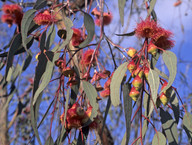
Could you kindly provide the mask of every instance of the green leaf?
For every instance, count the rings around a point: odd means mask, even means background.
[[[32,97],[30,106],[30,110],[31,122],[32,127],[35,135],[39,144],[42,145],[39,135],[37,127],[37,118],[38,114],[37,116],[39,110],[39,106],[41,101],[41,97],[38,98],[34,106],[33,103],[33,97]]]
[[[123,90],[123,94],[124,110],[125,116],[126,134],[126,138],[125,145],[127,145],[129,142],[130,134],[131,128],[130,130],[131,126],[131,122],[132,110],[132,100],[130,96],[129,98],[129,93],[131,89],[131,84],[127,83],[125,85],[124,83]]]
[[[21,46],[22,42],[21,33],[20,33],[18,34],[14,37],[14,38],[12,43],[11,43],[7,58],[7,63],[5,77],[6,79],[8,75],[8,72],[11,72],[9,71],[12,66],[15,52],[16,52],[19,47]]]
[[[131,32],[123,34],[116,34],[114,35],[121,36],[134,36],[135,35],[135,31],[134,31],[132,32]]]
[[[177,145],[178,143],[178,138],[177,125],[175,120],[173,120],[173,119],[169,113],[170,112],[164,111],[164,110],[160,108],[160,113],[161,119],[163,130],[165,133],[167,140],[168,138],[168,143],[171,145]]]
[[[152,145],[166,145],[166,139],[164,135],[160,132],[157,132],[154,136],[152,141]]]
[[[167,75],[155,67],[154,70],[162,77],[168,80],[169,79]]]
[[[151,59],[151,68],[154,69],[155,69],[155,67],[160,56],[160,52],[157,52],[156,56],[152,56]]]
[[[27,49],[26,45],[27,43],[26,44],[27,41],[28,31],[31,24],[35,15],[36,10],[32,9],[28,10],[27,12],[25,12],[21,22],[21,29],[22,41],[23,47]]]
[[[56,61],[59,57],[59,53],[55,53],[54,58],[53,56],[53,60],[52,62],[50,61],[47,62],[45,71],[42,76],[41,81],[41,83],[38,88],[36,92],[35,92],[33,105],[34,104],[39,95],[46,87],[49,83],[51,79],[53,72],[54,65],[55,59]]]
[[[96,100],[97,96],[97,92],[94,86],[88,82],[86,81],[82,81],[83,87],[86,94],[86,96],[89,100],[92,107],[93,107],[92,110],[90,120],[93,121],[93,120],[97,115],[97,113],[99,106]]]
[[[37,0],[33,8],[37,10],[41,9],[47,6],[47,0]]]
[[[70,91],[68,88],[66,98],[65,108],[64,117],[63,124],[60,137],[59,141],[59,145],[60,145],[63,140],[64,139],[65,139],[66,134],[65,123],[67,114],[68,106],[69,99],[70,95],[69,97],[69,91]]]
[[[43,52],[45,50],[45,46],[46,36],[46,31],[44,31],[41,36],[40,41],[40,50]]]
[[[28,67],[29,66],[32,59],[32,56],[30,55],[28,55],[23,64],[22,71],[25,71]]]
[[[81,48],[86,47],[93,39],[95,32],[95,24],[93,19],[89,14],[84,12],[84,24],[88,34],[86,40],[85,40],[78,46]]]
[[[153,100],[154,104],[154,105],[152,104],[150,109],[149,112],[148,116],[150,116],[154,108],[154,106],[156,103],[158,90],[160,81],[159,76],[157,72],[151,69],[149,71],[148,79],[149,85],[151,92],[151,99]]]
[[[49,136],[46,141],[45,144],[46,145],[54,145],[54,144],[53,140],[51,136]]]
[[[151,13],[153,10],[156,3],[156,0],[151,0],[150,2],[150,6],[148,11],[148,15],[147,18],[150,14],[151,16]]]
[[[49,49],[52,45],[54,41],[56,34],[55,26],[53,23],[49,29],[47,36],[46,46],[46,50],[50,50]]]
[[[124,25],[124,11],[126,0],[118,0],[118,5],[120,18],[122,26]]]
[[[175,79],[177,71],[177,58],[175,54],[173,52],[169,51],[164,51],[166,52],[163,52],[162,56],[166,66],[167,66],[167,67],[169,71],[169,78],[167,86],[160,92],[160,94],[169,88],[173,83]]]
[[[126,63],[121,64],[115,71],[112,78],[110,86],[110,95],[112,104],[116,107],[117,106],[120,104],[120,86],[124,76],[127,70],[127,68],[128,62],[124,62]]]
[[[192,114],[191,114],[187,112],[186,112],[183,118],[183,127],[185,131],[186,132],[188,137],[188,141],[189,141],[191,145],[192,143]]]
[[[178,99],[174,90],[172,88],[170,95],[170,103],[174,113],[174,116],[176,120],[176,121],[178,125],[179,119],[180,112]]]

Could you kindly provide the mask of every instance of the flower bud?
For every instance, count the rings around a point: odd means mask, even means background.
[[[136,76],[132,82],[132,85],[136,88],[134,89],[138,90],[142,87],[142,83],[143,83],[141,78],[138,76]]]
[[[144,68],[144,73],[146,80],[148,80],[149,68],[147,67]]]
[[[130,62],[129,63],[127,66],[127,68],[130,72],[131,74],[136,68],[136,66],[133,60]]]
[[[132,58],[133,56],[134,58],[134,56],[137,52],[137,50],[132,47],[131,46],[127,52],[127,55]]]
[[[138,66],[140,67],[136,67],[138,68],[132,73],[132,77],[134,77],[138,75],[141,79],[142,78],[144,74],[144,72],[142,68],[143,67]]]
[[[140,92],[133,87],[132,87],[130,92],[129,95],[134,101],[138,101],[137,100],[140,94]]]
[[[151,56],[156,56],[158,49],[158,47],[152,43],[151,42],[148,46],[147,52],[151,54],[153,55]]]
[[[110,94],[110,89],[108,89],[110,88],[106,89],[100,92],[100,96],[104,98],[107,98]]]
[[[160,101],[161,101],[163,105],[167,105],[167,104],[169,100],[169,98],[164,94],[166,93],[162,93],[160,97]]]

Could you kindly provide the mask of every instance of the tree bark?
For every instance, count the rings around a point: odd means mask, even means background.
[[[7,124],[7,119],[8,109],[8,105],[5,109],[4,107],[7,101],[7,97],[3,97],[5,94],[6,96],[6,88],[3,88],[3,84],[0,84],[0,144],[3,145],[9,145],[8,131]],[[0,80],[2,80],[2,76],[0,73]]]

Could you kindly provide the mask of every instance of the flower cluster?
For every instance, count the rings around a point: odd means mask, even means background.
[[[39,12],[34,18],[34,22],[39,25],[50,25],[55,22],[57,21],[53,15],[51,15],[51,13],[47,10],[43,11],[45,12]]]
[[[150,38],[152,43],[157,47],[158,47],[165,50],[172,48],[174,45],[174,41],[170,39],[173,35],[170,31],[166,30],[159,26],[157,24],[155,21],[148,18],[149,19],[143,20],[139,23],[138,23],[136,28],[135,31],[137,37],[142,38],[142,37],[145,38]]]
[[[65,126],[66,129],[70,129],[75,128],[77,129],[83,126],[90,118],[92,110],[92,106],[88,107],[86,111],[81,107],[79,103],[74,103],[72,107],[69,109],[67,111]],[[97,117],[89,126],[91,130],[92,129],[97,127],[98,119]],[[64,112],[60,117],[61,122],[63,125],[64,121]]]
[[[111,12],[104,12],[103,15],[103,25],[109,25],[111,22],[113,17]],[[92,14],[96,17],[95,22],[96,25],[99,26],[101,25],[101,19],[100,21],[101,16],[101,12],[96,9],[98,8],[94,8],[91,13]]]
[[[72,28],[73,32],[73,35],[71,41],[72,39],[72,45],[75,46],[81,45],[79,44],[81,43],[85,40],[84,39],[82,35],[82,31],[81,30],[76,28]]]
[[[10,5],[6,4],[4,6],[3,4],[2,10],[4,13],[1,18],[2,22],[7,23],[10,28],[14,22],[16,24],[19,26],[21,25],[21,22],[23,15],[22,9],[19,5],[15,4]]]
[[[85,51],[82,57],[81,64],[84,66],[89,66],[90,62],[91,64],[91,59],[94,52],[94,49],[87,49],[89,50]],[[94,57],[93,59],[93,64],[94,64],[96,60],[95,59]],[[98,54],[97,52],[95,55],[95,58]]]

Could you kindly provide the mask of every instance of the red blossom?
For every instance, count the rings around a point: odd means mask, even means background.
[[[82,35],[82,31],[81,30],[76,28],[72,28],[73,30],[73,35],[71,41],[72,39],[72,44],[73,46],[77,46],[81,44],[79,43],[82,43],[84,40]]]
[[[3,15],[2,15],[1,19],[3,23],[7,23],[9,27],[11,27],[13,23],[13,19],[15,18],[11,17],[13,16],[9,14],[5,14]]]
[[[137,24],[136,31],[135,29],[136,36],[140,38],[143,37],[151,38],[157,30],[158,26],[157,28],[157,24],[154,20],[146,19],[147,20],[142,20],[141,22]]]
[[[94,52],[94,49],[90,49],[86,51],[83,55],[81,62],[82,65],[87,66],[91,63],[91,59]],[[95,63],[95,59],[93,59],[93,63]],[[97,55],[96,53],[95,55]]]
[[[43,13],[41,12],[36,15],[34,19],[34,22],[39,25],[48,25],[49,23],[49,25],[53,23],[54,22],[56,22],[56,19],[52,16],[51,15],[49,11],[47,10],[46,9]]]
[[[108,89],[110,88],[106,89],[100,92],[100,96],[104,98],[108,97],[110,94],[110,89]]]
[[[109,25],[111,22],[113,17],[111,12],[104,12],[103,15],[103,25]],[[91,13],[92,14],[96,16],[95,23],[97,26],[100,26],[101,22],[100,23],[101,12],[96,9],[98,8],[94,8]]]

